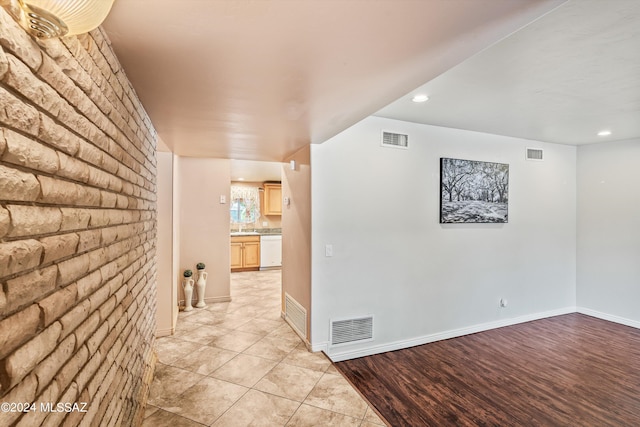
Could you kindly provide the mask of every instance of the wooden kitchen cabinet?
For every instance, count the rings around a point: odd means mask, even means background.
[[[234,242],[232,237],[231,248],[231,269],[232,271],[243,267],[243,261],[242,257],[243,247],[243,243]]]
[[[258,270],[260,266],[260,236],[231,236],[231,271],[252,270]]]
[[[264,198],[263,215],[282,215],[282,188],[280,183],[264,183]]]

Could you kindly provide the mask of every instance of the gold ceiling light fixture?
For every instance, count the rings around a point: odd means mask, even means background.
[[[39,38],[49,38],[75,35],[88,32],[96,28],[104,21],[111,9],[114,0],[0,0],[0,2],[20,24],[24,28],[31,34]]]

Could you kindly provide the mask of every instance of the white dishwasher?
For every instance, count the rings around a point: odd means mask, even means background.
[[[274,267],[281,267],[282,263],[282,235],[261,235],[260,240],[260,268],[262,269]]]

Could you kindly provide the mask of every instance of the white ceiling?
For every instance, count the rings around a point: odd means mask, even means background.
[[[563,3],[563,0],[155,0],[117,0],[104,26],[115,50],[166,147],[180,155],[255,160],[280,161],[310,142],[322,142],[446,71]],[[485,103],[497,103],[508,96],[492,94],[483,100],[469,99],[464,102],[482,109]],[[457,88],[444,84],[430,106],[456,92]],[[512,82],[503,81],[502,92],[508,92]],[[400,108],[387,111],[388,115],[403,114]],[[564,25],[560,22],[553,32],[564,32]],[[454,119],[458,114],[456,107],[449,110]],[[542,87],[543,92],[554,93],[553,88]],[[472,119],[476,116],[470,111],[463,115]],[[532,70],[521,68],[522,74],[530,74]],[[537,73],[545,64],[539,64],[534,69]],[[547,49],[530,47],[532,52]],[[624,0],[602,2],[608,5]],[[503,65],[511,62],[501,59]]]
[[[376,115],[415,122],[565,144],[581,144],[640,137],[640,0],[574,0],[565,4],[502,41],[467,60],[411,92],[429,94],[430,101],[415,105],[407,95],[379,111]],[[613,133],[607,137],[596,136],[598,132],[606,129]]]
[[[230,163],[231,173],[231,181],[259,182],[270,181],[281,181],[282,171],[282,163],[277,162],[242,160],[234,160],[232,159]]]

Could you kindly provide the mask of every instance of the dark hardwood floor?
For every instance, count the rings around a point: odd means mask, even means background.
[[[340,362],[334,364],[391,426],[633,426],[640,426],[640,330],[580,314],[569,314],[479,333],[392,352]]]

